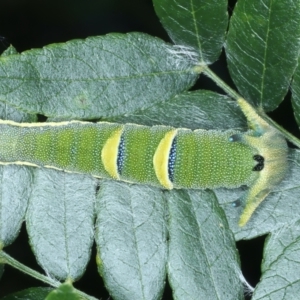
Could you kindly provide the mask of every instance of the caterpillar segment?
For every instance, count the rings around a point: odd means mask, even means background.
[[[2,164],[19,164],[59,169],[69,172],[83,173],[102,178],[110,178],[134,183],[149,184],[167,189],[180,188],[193,188],[198,189],[223,187],[234,188],[244,185],[248,185],[250,190],[244,195],[245,207],[239,222],[239,226],[244,226],[248,221],[257,207],[275,186],[281,181],[285,174],[287,166],[287,145],[282,135],[264,121],[256,112],[253,107],[242,99],[237,100],[248,121],[250,129],[245,132],[230,130],[225,131],[177,129],[167,126],[156,126],[150,127],[133,124],[117,124],[104,122],[94,123],[76,121],[53,123],[18,123],[0,120],[0,160]]]
[[[129,182],[150,184],[168,189],[179,188],[196,188],[237,187],[244,184],[251,184],[257,176],[253,171],[257,163],[253,157],[254,150],[242,143],[228,143],[229,137],[237,132],[229,131],[224,132],[199,130],[193,131],[186,129],[176,129],[164,126],[157,126],[151,127],[132,125],[123,125],[123,129],[113,133],[102,148],[102,162],[106,171],[113,178]],[[236,161],[241,162],[236,165]]]

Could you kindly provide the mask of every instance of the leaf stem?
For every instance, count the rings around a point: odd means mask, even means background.
[[[24,273],[53,287],[58,288],[62,283],[50,277],[43,275],[19,262],[3,251],[0,251],[0,263],[5,264],[7,264]],[[79,294],[83,298],[89,300],[98,300],[95,297],[88,295],[81,291],[75,288],[77,294]]]
[[[16,260],[3,251],[0,251],[0,262],[3,263],[7,264],[17,269],[22,272],[31,276],[37,279],[54,287],[59,287],[59,285],[62,284],[58,281],[54,279],[41,274],[38,272],[34,270],[33,270],[21,263]]]
[[[282,127],[269,117],[265,114],[264,113],[264,117],[268,122],[270,124],[274,127],[279,131],[280,131],[285,138],[299,148],[300,148],[300,140],[294,136]]]
[[[210,78],[220,87],[231,97],[237,100],[237,99],[242,97],[237,92],[232,89],[221,79],[209,68],[209,67],[205,66],[201,69],[203,73]],[[300,148],[300,140],[287,131],[274,121],[265,114],[263,114],[264,120],[265,118],[268,122],[270,124],[274,127],[279,131],[280,131],[283,136],[289,141],[299,148]]]
[[[219,77],[208,67],[206,65],[202,70],[203,73],[210,78],[220,87],[225,91],[228,95],[236,100],[239,98],[242,98],[242,96],[232,89]]]

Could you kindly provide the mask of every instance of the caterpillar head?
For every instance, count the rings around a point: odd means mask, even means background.
[[[288,164],[287,160],[288,150],[287,144],[285,138],[278,131],[259,116],[252,106],[243,99],[239,99],[238,102],[241,108],[248,120],[250,129],[243,137],[243,142],[254,149],[254,153],[258,153],[253,158],[258,161],[258,168],[253,171],[258,171],[258,175],[256,179],[245,196],[246,205],[239,221],[239,226],[244,226],[249,220],[254,211],[270,192],[275,187],[281,182],[285,175],[287,170]]]

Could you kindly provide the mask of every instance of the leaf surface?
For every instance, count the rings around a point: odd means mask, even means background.
[[[299,128],[300,124],[300,72],[299,61],[298,59],[298,64],[297,68],[296,68],[291,87],[292,91],[292,104],[296,121],[298,125]]]
[[[178,50],[183,52],[194,51],[198,54],[200,63],[208,64],[213,62],[219,57],[224,41],[228,21],[227,6],[227,1],[223,0],[200,1],[194,0],[153,0],[154,5],[156,12],[167,32],[175,44],[179,45]]]
[[[232,78],[242,96],[254,104],[263,106],[266,112],[274,109],[278,106],[285,96],[288,90],[291,78],[296,67],[298,59],[300,42],[300,0],[291,1],[289,0],[275,1],[271,0],[263,1],[257,1],[239,0],[234,9],[230,24],[226,46],[226,53],[228,60],[228,66]]]
[[[67,278],[73,281],[77,279],[82,275],[89,260],[93,239],[95,188],[96,180],[88,176],[66,173],[48,169],[37,169],[36,171],[34,184],[26,216],[26,224],[30,242],[36,257],[39,263],[47,273],[56,278],[65,280]]]
[[[96,241],[98,250],[98,269],[110,293],[115,300],[123,300],[160,299],[164,288],[166,272],[167,250],[167,246],[166,242],[167,236],[165,219],[166,209],[166,204],[165,199],[161,190],[147,186],[139,185],[129,185],[124,183],[108,181],[102,181],[97,201]]]
[[[20,54],[0,57],[0,101],[6,102],[26,112],[37,113],[58,118],[94,119],[127,114],[134,110],[149,106],[158,101],[164,101],[183,91],[187,90],[199,76],[192,69],[193,65],[189,59],[182,55],[172,55],[173,47],[156,38],[140,33],[131,33],[129,34],[110,34],[105,36],[93,37],[83,40],[76,40],[61,44],[53,44],[40,49],[29,50]]]
[[[11,55],[18,54],[17,50],[11,45],[0,55],[3,56],[7,56]]]
[[[300,221],[293,223],[287,224],[275,231],[268,237],[264,250],[264,259],[262,263],[262,277],[255,290],[252,298],[253,300],[264,299],[296,299],[300,292],[300,243]]]
[[[45,299],[49,292],[51,292],[53,288],[37,287],[33,287],[35,288],[31,288],[20,291],[1,298],[1,300],[38,300]]]
[[[2,247],[6,246],[12,243],[18,235],[22,224],[24,220],[31,189],[32,178],[32,174],[29,168],[12,165],[8,166],[0,166],[0,243]]]
[[[169,209],[169,234],[170,236],[169,249],[168,275],[175,299],[231,299],[235,300],[239,299],[243,299],[243,290],[240,278],[239,260],[233,236],[228,226],[224,212],[220,207],[212,191],[181,190],[170,192],[168,197]]]
[[[242,114],[240,109],[235,102],[228,97],[217,93],[205,90],[198,90],[196,91],[182,93],[166,101],[158,103],[148,108],[134,112],[128,116],[112,118],[110,121],[114,122],[144,124],[149,126],[156,125],[170,125],[178,128],[182,127],[192,129],[218,129],[223,130],[236,128],[243,129],[247,128],[246,119]]]

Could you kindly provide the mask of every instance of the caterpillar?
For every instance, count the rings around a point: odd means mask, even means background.
[[[194,131],[183,128],[175,128],[167,126],[156,126],[150,127],[133,124],[121,124],[102,122],[95,123],[75,121],[52,123],[17,123],[10,121],[0,120],[0,164],[16,164],[52,168],[72,172],[83,173],[102,178],[110,178],[135,183],[148,184],[168,189],[188,188],[199,189],[224,187],[232,189],[246,184],[249,188],[244,197],[245,207],[239,221],[239,226],[244,226],[258,206],[275,186],[283,179],[287,168],[287,144],[283,136],[274,128],[264,121],[250,104],[243,99],[239,99],[238,104],[249,122],[249,130],[245,132],[230,130],[224,131],[199,129]]]

